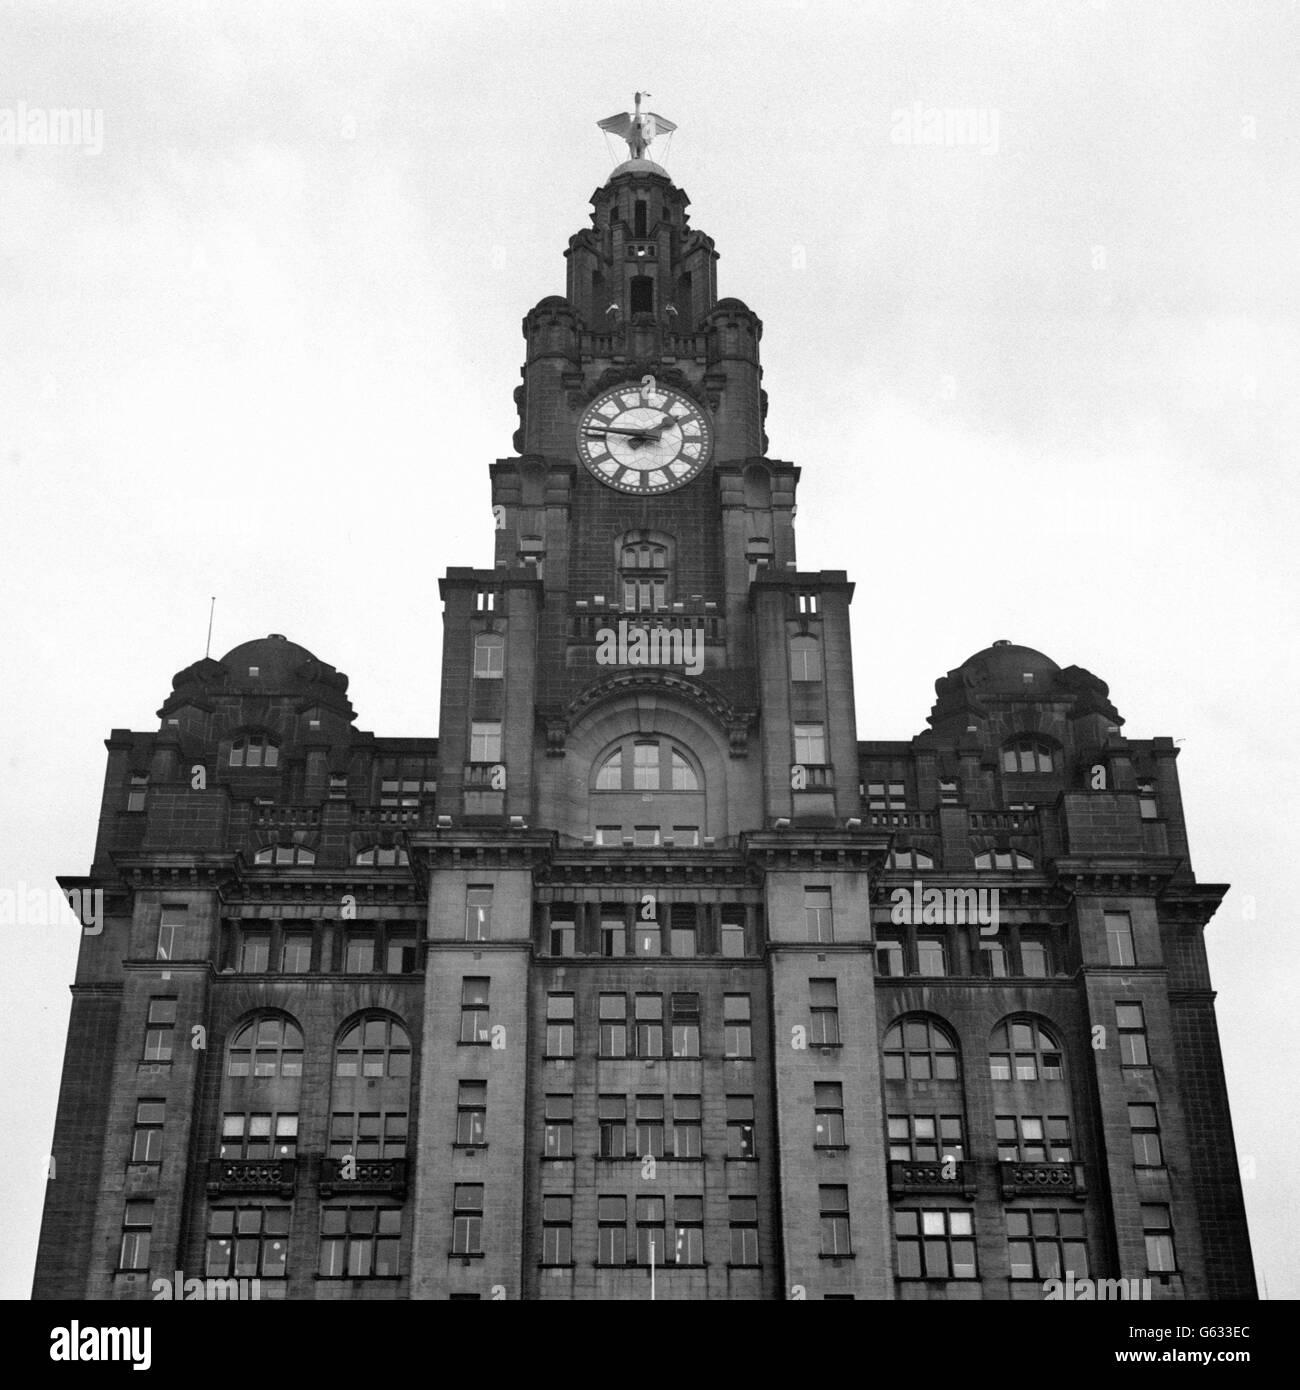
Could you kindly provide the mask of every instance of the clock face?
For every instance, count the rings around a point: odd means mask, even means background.
[[[682,486],[697,476],[709,459],[712,445],[711,425],[701,407],[681,393],[657,386],[651,376],[638,383],[630,382],[598,395],[584,410],[578,425],[578,451],[587,468],[605,485],[632,494],[662,494]]]

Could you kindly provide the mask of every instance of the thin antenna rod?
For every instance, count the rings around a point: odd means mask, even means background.
[[[215,596],[211,597],[209,624],[207,638],[207,645],[205,649],[205,659],[210,658],[210,649],[214,611],[215,607]]]

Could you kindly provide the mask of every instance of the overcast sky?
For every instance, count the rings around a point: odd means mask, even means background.
[[[203,655],[210,595],[218,595],[212,653],[279,631],[349,674],[360,727],[385,735],[436,734],[441,621],[436,579],[448,566],[492,563],[488,464],[510,454],[525,310],[564,287],[566,238],[588,223],[590,195],[625,151],[595,128],[643,88],[679,131],[651,151],[693,199],[692,222],[717,240],[719,289],[761,314],[771,454],[800,464],[800,566],[850,571],[860,737],[905,739],[924,729],[936,677],[1003,637],[1104,678],[1133,738],[1175,737],[1196,873],[1234,887],[1206,933],[1257,1265],[1273,1296],[1300,1297],[1294,1188],[1300,1036],[1293,1023],[1300,950],[1292,906],[1298,778],[1281,719],[1296,690],[1296,454],[1300,337],[1297,253],[1300,8],[1284,2],[1054,3],[605,3],[0,4],[0,497],[7,690],[0,765],[0,888],[41,886],[89,868],[111,727],[153,730],[173,674]],[[2,926],[5,1196],[0,1295],[28,1297],[78,938],[72,922]],[[88,111],[81,145],[12,144],[19,107]],[[974,110],[973,140],[923,143],[943,110]]]

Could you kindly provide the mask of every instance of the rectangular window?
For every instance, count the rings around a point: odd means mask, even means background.
[[[973,1236],[973,1214],[970,1210],[931,1209],[927,1210],[899,1210],[895,1212],[895,1232],[899,1279],[973,1279],[977,1277],[975,1243]]]
[[[501,732],[502,726],[500,721],[472,721],[471,726],[470,759],[471,763],[498,763],[501,758]]]
[[[815,1125],[814,1132],[814,1148],[845,1148],[845,1133],[842,1082],[816,1082],[814,1086]]]
[[[572,1264],[572,1196],[545,1194],[542,1200],[543,1237],[542,1264],[548,1266],[567,1266]]]
[[[656,921],[644,921],[637,919],[633,934],[634,951],[637,956],[656,957],[661,954],[661,929]]]
[[[546,1056],[552,1058],[568,1058],[574,1056],[575,1038],[575,1010],[574,995],[570,993],[550,993],[547,997],[547,1033]]]
[[[1076,1280],[1090,1277],[1083,1216],[1081,1211],[1059,1211],[1038,1208],[1030,1210],[1007,1209],[1006,1216],[1011,1279],[1038,1280],[1061,1279],[1072,1273]]]
[[[599,1157],[607,1159],[621,1159],[626,1157],[627,1128],[626,1123],[626,1097],[621,1095],[601,1095],[598,1099]]]
[[[700,839],[700,827],[693,825],[673,825],[673,832],[674,845],[678,848],[699,847]]]
[[[312,944],[312,935],[307,932],[293,932],[285,934],[282,940],[280,971],[284,974],[309,973],[311,968]]]
[[[162,1151],[163,1129],[165,1118],[165,1100],[139,1100],[137,1105],[131,1155],[131,1162],[156,1164],[161,1161]]]
[[[634,830],[634,847],[643,848],[658,847],[660,843],[660,828],[656,825],[635,825]]]
[[[387,936],[385,965],[387,974],[401,974],[412,973],[416,970],[418,962],[418,949],[415,934],[403,931],[390,931]]]
[[[661,1058],[664,1054],[663,1000],[662,994],[637,994],[635,998],[636,1054],[638,1058]]]
[[[408,1113],[404,1111],[370,1111],[366,1112],[335,1112],[331,1115],[328,1157],[342,1159],[350,1155],[360,1161],[402,1158],[406,1156],[408,1132]]]
[[[177,1000],[173,998],[156,997],[149,1000],[143,1060],[147,1062],[171,1061],[173,1052],[173,1037],[176,1018]]]
[[[809,1043],[814,1046],[837,1046],[840,1041],[836,981],[832,979],[810,979],[811,1017]]]
[[[493,889],[488,885],[469,885],[467,892],[466,921],[465,937],[466,941],[486,941],[490,939]]]
[[[901,977],[905,974],[904,963],[903,946],[901,941],[881,938],[876,943],[875,955],[878,977],[895,978]]]
[[[758,1232],[757,1199],[749,1196],[731,1196],[729,1201],[730,1247],[730,1264],[738,1266],[756,1266],[758,1262]]]
[[[183,906],[162,906],[156,951],[156,960],[174,960],[179,958],[188,917],[188,909]]]
[[[458,1183],[454,1185],[453,1204],[453,1229],[452,1254],[482,1254],[484,1195],[484,1184]]]
[[[905,784],[898,782],[869,782],[866,786],[866,793],[868,801],[868,809],[873,811],[904,810],[906,802]]]
[[[852,1252],[848,1195],[848,1187],[843,1185],[819,1185],[819,1198],[821,1233],[821,1254],[844,1257]]]
[[[755,1154],[754,1100],[752,1095],[728,1095],[725,1099],[727,1135],[727,1157],[737,1159],[753,1159]]]
[[[1025,1163],[1072,1162],[1072,1151],[1069,1116],[995,1116],[995,1122],[999,1161]]]
[[[329,1278],[394,1277],[398,1275],[402,1215],[401,1208],[369,1205],[343,1206],[329,1205],[321,1209],[321,1242],[319,1275]]]
[[[729,994],[724,996],[724,1055],[729,1058],[752,1058],[751,996],[747,994]]]
[[[572,1094],[548,1094],[545,1099],[545,1109],[544,1156],[548,1158],[564,1159],[573,1158],[573,1121],[574,1099]]]
[[[602,825],[596,827],[595,836],[595,845],[602,847],[618,847],[621,843],[621,825]]]
[[[461,1080],[458,1085],[456,1142],[458,1146],[477,1147],[485,1144],[487,1082],[483,1080]]]
[[[1130,1103],[1128,1107],[1134,1166],[1148,1168],[1163,1168],[1164,1163],[1156,1105],[1141,1103]]]
[[[633,774],[633,788],[637,790],[658,790],[660,785],[659,743],[655,742],[639,742],[634,745]]]
[[[940,805],[954,805],[959,804],[959,783],[955,780],[941,780],[939,784],[940,798]]]
[[[1177,1270],[1170,1210],[1168,1204],[1141,1204],[1141,1211],[1146,1249],[1148,1273],[1171,1273]]]
[[[671,997],[672,1012],[671,1023],[672,1057],[677,1058],[698,1058],[700,1054],[700,1006],[698,993],[674,993]]]
[[[1148,1066],[1150,1062],[1143,1010],[1141,1003],[1116,1003],[1115,1007],[1121,1066]]]
[[[1104,916],[1108,961],[1111,966],[1131,966],[1135,965],[1134,943],[1130,914],[1126,912],[1106,912]]]
[[[982,973],[989,978],[1006,978],[1008,973],[1006,949],[1002,942],[979,940],[980,959],[983,967]]]
[[[213,1278],[286,1278],[291,1209],[288,1205],[268,1204],[236,1207],[214,1207],[209,1211],[205,1251],[205,1276]]]
[[[1022,931],[1020,942],[1021,972],[1023,976],[1034,978],[1047,978],[1051,972],[1050,953],[1045,939],[1028,936]]]
[[[268,1112],[252,1113],[235,1112],[223,1114],[220,1157],[224,1159],[285,1159],[295,1157],[298,1131],[298,1116],[296,1112],[273,1114]]]
[[[576,944],[576,931],[573,921],[555,921],[553,918],[549,934],[549,953],[553,956],[569,956],[575,954]]]
[[[941,976],[947,974],[945,944],[943,940],[932,938],[920,938],[917,943],[918,955],[918,974],[925,976]]]
[[[695,1195],[675,1195],[673,1201],[674,1223],[674,1260],[677,1265],[697,1266],[704,1264],[703,1235],[703,1197]]]
[[[728,920],[725,908],[721,926],[721,954],[726,958],[743,958],[747,953],[746,930],[743,918],[739,920]]]
[[[621,915],[614,916],[606,915],[601,918],[600,928],[601,934],[601,955],[607,958],[616,958],[624,956],[626,952],[626,927],[624,919]]]
[[[702,1101],[699,1095],[678,1095],[673,1097],[673,1156],[678,1159],[697,1159],[702,1157]]]
[[[831,900],[831,889],[827,887],[812,887],[804,889],[804,906],[808,941],[816,943],[829,943],[834,941]]]
[[[149,777],[133,775],[130,779],[127,804],[127,812],[141,812],[145,810],[147,792]]]
[[[964,1156],[962,1121],[959,1115],[910,1114],[901,1115],[895,1114],[888,1117],[889,1158],[894,1161],[933,1162],[953,1160],[961,1161]]]
[[[808,765],[825,765],[826,759],[825,728],[823,724],[804,724],[796,723],[793,727],[795,752],[794,760],[797,764]]]
[[[597,1262],[601,1265],[626,1265],[627,1198],[620,1196],[599,1196],[597,1200],[598,1238]]]
[[[373,935],[366,933],[349,933],[345,943],[344,973],[372,973],[374,968],[375,944]]]
[[[620,994],[600,994],[599,999],[599,1056],[609,1058],[618,1058],[627,1056],[627,995]]]
[[[664,1155],[664,1097],[640,1095],[636,1099],[636,1156],[642,1158],[649,1156],[661,1159]]]
[[[1151,781],[1140,781],[1137,786],[1139,801],[1139,810],[1141,819],[1149,820],[1158,818],[1158,808],[1155,789],[1155,783]]]
[[[467,978],[462,980],[462,994],[460,1039],[461,1043],[490,1044],[490,1031],[488,1007],[490,980],[486,978]]]
[[[697,955],[697,933],[694,925],[681,925],[676,923],[671,927],[670,936],[671,954],[675,957],[691,957]],[[675,919],[680,911],[680,907],[674,907],[673,911]],[[693,913],[693,908],[688,908],[689,912]]]
[[[154,1201],[150,1199],[132,1199],[125,1202],[119,1264],[119,1269],[123,1271],[147,1271],[149,1267],[151,1238],[154,1215]]]

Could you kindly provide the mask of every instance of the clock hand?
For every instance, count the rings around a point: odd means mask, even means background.
[[[631,429],[609,426],[595,431],[588,429],[586,433],[588,437],[598,437],[602,435],[612,433],[631,437],[644,439],[650,437],[645,429]]]

